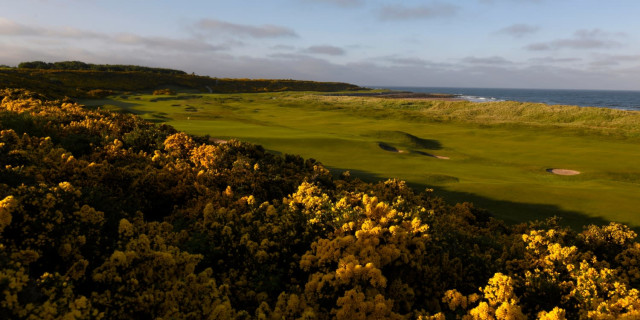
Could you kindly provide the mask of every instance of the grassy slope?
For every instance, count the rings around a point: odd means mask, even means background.
[[[245,92],[301,91],[332,91],[355,90],[362,89],[357,86],[345,83],[288,80],[256,79],[231,79],[182,74],[170,74],[134,71],[119,72],[105,71],[65,70],[15,69],[0,69],[0,88],[26,88],[52,98],[70,97],[74,98],[83,97],[88,98],[97,96],[90,92],[94,90],[139,91],[166,88],[173,88],[195,92],[210,92],[222,93]]]
[[[418,187],[435,187],[436,191],[450,201],[472,201],[508,221],[523,221],[561,214],[570,225],[579,226],[604,219],[624,222],[636,227],[640,226],[640,216],[636,215],[640,202],[640,169],[633,164],[640,156],[640,113],[590,108],[564,107],[510,103],[476,104],[464,102],[427,102],[404,100],[383,100],[372,98],[328,97],[296,93],[270,93],[268,94],[202,95],[150,102],[159,97],[141,95],[83,102],[92,105],[110,105],[129,110],[153,121],[163,121],[189,133],[208,134],[217,138],[233,138],[256,143],[276,152],[297,154],[317,159],[337,171],[347,170],[367,179],[398,177]],[[566,168],[584,172],[577,176],[558,176],[545,172],[546,168]],[[407,152],[402,153],[386,151],[379,147],[381,143]],[[437,159],[423,154],[447,156],[450,160]]]

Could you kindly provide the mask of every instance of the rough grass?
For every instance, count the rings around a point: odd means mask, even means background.
[[[525,221],[559,215],[569,224],[575,226],[612,220],[640,227],[640,196],[640,169],[636,164],[640,156],[640,112],[509,102],[480,103],[445,101],[399,100],[359,97],[340,97],[306,93],[282,93],[262,94],[202,94],[198,97],[177,96],[173,99],[151,101],[155,96],[143,95],[114,96],[111,100],[84,101],[88,104],[116,106],[153,121],[167,123],[187,132],[225,139],[234,138],[260,144],[273,152],[296,154],[319,160],[337,172],[348,170],[354,175],[370,180],[394,177],[403,179],[419,188],[433,187],[436,193],[451,201],[471,201],[489,210],[499,217],[512,222]],[[578,176],[557,176],[546,172],[550,168],[561,168],[582,171]],[[434,155],[445,156],[450,160],[436,159]]]

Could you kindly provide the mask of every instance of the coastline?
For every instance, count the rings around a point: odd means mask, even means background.
[[[398,99],[421,100],[428,100],[451,101],[468,101],[462,98],[458,94],[438,93],[426,93],[403,91],[392,91],[388,92],[370,92],[360,93],[338,94],[332,94],[328,96],[338,96],[361,97],[369,97],[387,99]]]
[[[640,111],[640,91],[618,90],[589,90],[567,89],[527,89],[505,88],[476,88],[454,87],[412,87],[382,86],[369,86],[372,88],[380,90],[387,90],[392,93],[405,92],[423,93],[430,94],[434,92],[452,95],[455,98],[473,102],[491,102],[510,101],[538,103],[543,103],[549,105],[564,105],[586,107],[597,107],[633,111]]]

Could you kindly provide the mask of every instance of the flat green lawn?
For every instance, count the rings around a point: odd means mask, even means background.
[[[348,170],[354,175],[370,180],[398,177],[418,188],[434,188],[437,194],[452,202],[470,201],[509,222],[517,222],[559,215],[568,224],[577,227],[590,223],[601,223],[612,220],[640,227],[640,168],[636,165],[640,155],[640,139],[637,132],[640,115],[635,113],[586,108],[567,108],[509,103],[497,104],[475,104],[464,102],[433,102],[409,100],[383,100],[375,98],[327,97],[316,94],[286,92],[262,94],[181,94],[175,97],[143,95],[115,96],[110,99],[81,101],[87,105],[101,105],[114,109],[123,109],[155,122],[164,122],[186,132],[224,139],[232,138],[259,144],[273,152],[296,154],[321,161],[327,167],[337,172]],[[550,168],[561,168],[581,171],[577,176],[560,176],[546,172]]]

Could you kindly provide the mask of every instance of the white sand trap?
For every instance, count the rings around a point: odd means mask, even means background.
[[[410,152],[419,154],[421,155],[435,158],[445,160],[449,160],[450,158],[445,156],[441,156],[428,153],[421,151],[412,150],[412,151]]]
[[[580,171],[573,170],[567,169],[563,169],[551,168],[546,170],[547,172],[552,173],[558,175],[577,175],[581,173]]]

